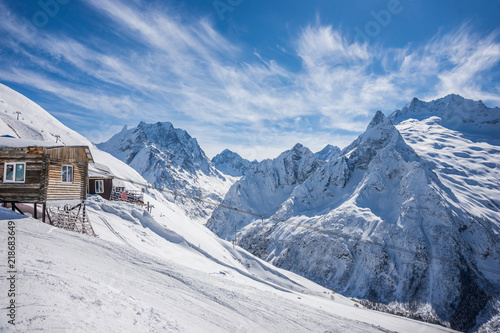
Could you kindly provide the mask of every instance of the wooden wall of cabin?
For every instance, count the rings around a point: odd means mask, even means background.
[[[47,152],[52,160],[74,161],[80,163],[88,163],[88,157],[86,152],[85,147],[79,147],[65,146],[63,147],[47,147]]]
[[[48,166],[48,158],[44,153],[43,147],[14,148],[0,147],[0,202],[24,202],[28,203],[35,202],[41,202],[45,201],[45,185],[47,184],[46,173]],[[4,173],[5,163],[10,163],[13,162],[22,162],[26,163],[25,183],[4,183]]]
[[[113,180],[112,179],[100,178],[90,178],[88,182],[88,193],[91,194],[97,194],[107,200],[110,200],[112,191],[113,184]],[[104,192],[102,193],[96,193],[96,186],[95,184],[96,180],[102,180],[104,189],[103,187]]]
[[[87,179],[88,165],[85,163],[79,163],[64,161],[57,161],[51,160],[48,171],[47,201],[66,200],[85,200],[87,193]],[[62,183],[62,169],[63,165],[69,165],[73,166],[73,183]]]

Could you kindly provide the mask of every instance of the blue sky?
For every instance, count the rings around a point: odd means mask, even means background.
[[[125,125],[135,126],[140,122],[169,121],[196,137],[210,158],[227,147],[250,159],[273,157],[299,142],[316,151],[329,143],[343,148],[361,133],[378,109],[387,114],[404,106],[414,97],[429,101],[453,93],[484,102],[489,106],[500,106],[500,0],[472,1],[453,0],[431,1],[402,0],[302,1],[200,0],[194,1],[90,0],[0,1],[0,81],[35,101],[68,126],[97,142],[105,141]]]

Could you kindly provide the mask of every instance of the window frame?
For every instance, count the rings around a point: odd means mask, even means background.
[[[61,182],[65,184],[70,184],[74,183],[74,170],[73,165],[63,165],[61,169]],[[68,168],[71,168],[71,181],[68,181],[63,179],[64,175],[64,169],[65,167],[68,171]],[[66,175],[66,178],[68,178],[68,172]]]
[[[26,181],[26,162],[4,162],[4,167],[3,182],[6,183],[25,183]],[[16,175],[17,165],[19,164],[23,164],[23,180],[21,181],[17,181],[16,179]],[[10,165],[14,165],[13,179],[12,180],[8,180],[7,177],[7,166]]]
[[[103,194],[104,192],[104,180],[100,179],[96,179],[95,182],[95,193],[98,194]],[[98,188],[98,181],[101,185],[102,192],[101,190],[99,193]]]

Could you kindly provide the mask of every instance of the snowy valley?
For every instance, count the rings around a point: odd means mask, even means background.
[[[303,332],[408,332],[495,331],[500,326],[500,251],[499,247],[500,219],[500,146],[498,138],[500,111],[453,95],[429,103],[416,100],[388,117],[378,111],[364,133],[344,150],[330,145],[315,154],[299,143],[274,159],[250,162],[227,149],[210,161],[194,137],[167,122],[126,127],[106,142],[97,145],[63,125],[42,108],[7,87],[0,85],[0,146],[9,140],[59,142],[65,145],[88,145],[96,162],[106,166],[131,189],[144,192],[144,200],[155,206],[151,214],[139,206],[92,197],[87,200],[87,211],[98,238],[61,230],[0,207],[0,221],[16,221],[18,252],[18,331],[52,331],[145,332]],[[264,216],[262,218],[188,198],[195,197]],[[0,242],[6,244],[6,227],[1,227]],[[0,329],[11,329],[2,317]],[[2,291],[8,288],[2,275]],[[22,110],[20,121],[16,119],[17,110]]]

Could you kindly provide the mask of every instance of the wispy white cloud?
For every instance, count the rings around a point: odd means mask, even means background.
[[[70,87],[65,84],[49,78],[32,70],[16,69],[0,69],[0,77],[4,80],[32,87],[36,89],[51,93],[68,102],[86,109],[93,110],[102,114],[103,112],[110,116],[117,118],[121,118],[125,116],[124,111],[132,109],[138,109],[139,106],[127,95],[121,96],[114,96],[104,93],[100,94],[88,91],[83,87]]]
[[[249,51],[243,46],[232,43],[218,32],[207,18],[185,20],[178,17],[160,4],[146,6],[139,1],[127,2],[120,0],[88,0],[89,7],[120,30],[120,36],[93,36],[91,41],[82,41],[73,36],[41,30],[34,39],[28,29],[19,29],[22,20],[9,12],[8,8],[0,3],[0,30],[22,43],[3,47],[15,51],[19,59],[11,58],[11,66],[0,69],[0,79],[26,85],[55,95],[98,116],[104,115],[110,119],[137,121],[172,121],[196,135],[210,154],[226,146],[257,148],[260,157],[268,157],[300,140],[315,150],[329,143],[345,146],[358,133],[364,130],[371,114],[380,107],[389,112],[400,107],[414,96],[423,98],[438,97],[453,92],[472,98],[479,98],[500,104],[498,87],[487,88],[489,71],[500,64],[500,45],[497,34],[482,36],[473,33],[473,29],[466,25],[451,33],[437,35],[426,43],[387,49],[374,45],[356,43],[348,40],[340,30],[319,24],[304,28],[290,43],[294,48],[286,51],[288,57],[294,56],[301,65],[300,69],[291,69],[277,59],[266,58],[256,50]],[[288,126],[289,119],[305,119],[309,117],[322,120],[310,126],[299,122],[296,126]],[[268,141],[259,138],[262,131],[274,134]]]

